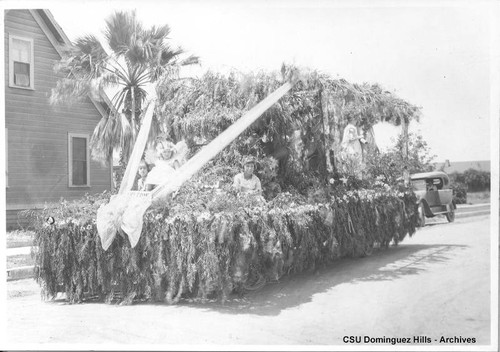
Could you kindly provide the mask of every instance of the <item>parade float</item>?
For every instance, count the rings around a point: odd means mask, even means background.
[[[166,80],[157,85],[156,96],[145,112],[140,132],[119,189],[72,202],[65,201],[36,213],[35,258],[35,276],[45,298],[52,298],[62,291],[71,303],[94,299],[130,304],[135,300],[175,303],[184,298],[204,301],[208,299],[227,300],[231,294],[255,290],[288,276],[326,266],[341,258],[366,256],[400,242],[408,235],[414,234],[418,219],[415,195],[404,181],[389,184],[384,175],[376,174],[366,166],[365,159],[377,152],[372,126],[380,122],[389,122],[406,130],[409,122],[418,118],[419,109],[376,85],[354,84],[312,71],[299,75],[288,70],[278,73],[236,74],[222,75],[209,72],[199,79]],[[187,146],[186,161],[165,184],[146,194],[132,191],[140,157],[147,155],[149,128],[153,116],[164,134],[174,143],[184,142]],[[257,159],[256,175],[261,179],[263,195],[243,195],[232,188],[233,176],[242,170],[241,159],[249,154]],[[136,210],[142,215],[131,225],[127,214]]]

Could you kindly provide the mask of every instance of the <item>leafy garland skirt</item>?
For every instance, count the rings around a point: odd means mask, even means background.
[[[369,255],[374,248],[385,248],[391,243],[398,244],[407,234],[414,235],[418,217],[415,208],[415,194],[405,193],[399,196],[385,194],[368,200],[355,197],[334,200],[328,204],[287,205],[282,207],[257,207],[217,213],[201,212],[168,216],[166,209],[154,209],[146,213],[142,235],[136,247],[132,249],[125,234],[118,234],[108,251],[103,251],[94,222],[89,218],[86,223],[74,218],[51,224],[42,221],[37,228],[34,243],[39,248],[35,253],[35,278],[42,288],[42,295],[46,300],[55,297],[58,292],[64,292],[71,303],[81,302],[91,297],[109,302],[119,297],[125,305],[136,299],[157,302],[177,303],[181,297],[225,300],[231,292],[244,292],[279,279],[283,276],[306,271],[344,257],[357,257]]]

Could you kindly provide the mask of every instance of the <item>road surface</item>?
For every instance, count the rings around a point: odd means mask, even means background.
[[[12,347],[18,346],[44,348],[66,346],[81,349],[100,348],[104,346],[125,347],[135,349],[173,348],[177,345],[190,345],[194,349],[225,345],[264,345],[335,345],[348,348],[356,347],[346,342],[362,339],[361,347],[367,348],[366,342],[382,348],[391,346],[392,341],[403,348],[439,346],[467,350],[476,347],[495,343],[490,337],[492,315],[490,311],[491,243],[489,215],[458,220],[450,224],[438,219],[395,247],[377,252],[366,258],[342,260],[327,268],[283,279],[280,283],[270,284],[258,292],[253,292],[240,299],[235,297],[224,305],[215,302],[204,304],[184,302],[174,306],[159,304],[137,304],[130,306],[108,305],[101,303],[70,305],[61,300],[53,302],[41,302],[37,285],[31,279],[8,282],[7,332],[5,341]]]

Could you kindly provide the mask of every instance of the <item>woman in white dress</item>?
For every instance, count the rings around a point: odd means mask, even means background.
[[[156,146],[156,153],[157,159],[154,167],[148,175],[146,181],[145,181],[148,191],[152,190],[157,186],[164,183],[173,173],[175,169],[179,166],[179,160],[172,158],[176,153],[176,149],[174,144],[170,142],[165,139],[158,139]]]
[[[366,141],[362,135],[358,135],[357,127],[350,123],[344,128],[343,138],[341,144],[341,154],[343,162],[347,168],[348,172],[353,174],[359,178],[362,178],[363,160],[363,153],[362,144],[366,143]]]

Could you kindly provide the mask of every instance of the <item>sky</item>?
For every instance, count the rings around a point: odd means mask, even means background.
[[[421,133],[439,162],[448,159],[452,161],[489,160],[492,140],[498,148],[498,140],[490,135],[498,120],[497,96],[491,97],[496,91],[498,75],[492,68],[500,61],[496,38],[498,13],[493,13],[497,8],[492,1],[445,2],[441,1],[307,1],[242,0],[224,1],[207,0],[203,1],[114,1],[42,2],[50,11],[71,40],[85,34],[103,35],[104,19],[116,10],[136,9],[139,19],[146,25],[170,25],[172,44],[182,46],[188,53],[200,56],[202,64],[188,73],[199,76],[206,70],[226,72],[232,69],[244,72],[260,70],[279,70],[283,62],[318,70],[354,83],[376,83],[422,109],[421,122],[410,124],[410,131]],[[375,126],[376,140],[383,149],[391,145],[399,130],[389,125]]]

